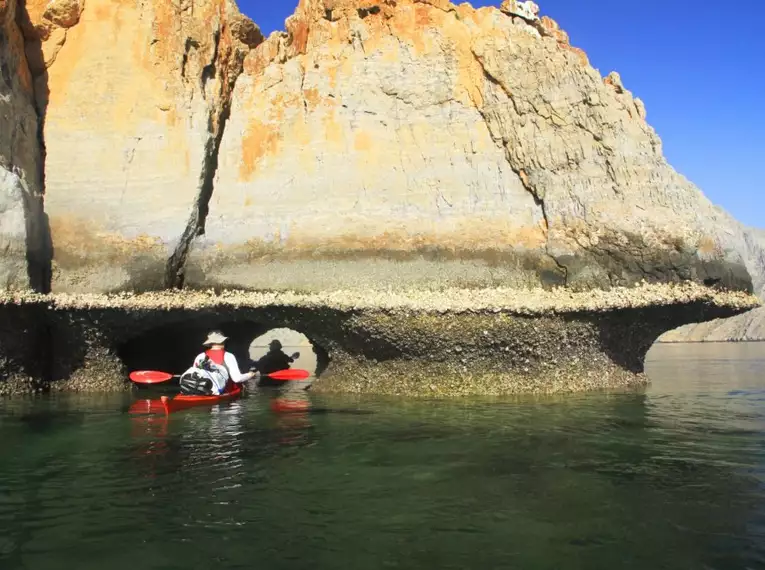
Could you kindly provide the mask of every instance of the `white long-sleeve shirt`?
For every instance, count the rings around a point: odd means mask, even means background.
[[[238,362],[232,353],[224,352],[224,366],[219,365],[210,360],[210,364],[216,371],[216,373],[211,373],[210,377],[215,385],[214,388],[217,394],[223,393],[229,378],[236,383],[241,383],[245,382],[253,377],[255,373],[249,372],[242,374],[238,366]],[[198,367],[207,356],[204,352],[198,355],[194,361],[194,367]]]

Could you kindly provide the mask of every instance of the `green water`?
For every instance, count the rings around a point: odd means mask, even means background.
[[[640,392],[510,400],[400,402],[386,399],[310,397],[308,412],[275,413],[273,403],[298,396],[265,391],[221,407],[183,411],[167,419],[128,412],[136,396],[65,396],[0,402],[0,562],[1,570],[85,569],[334,568],[563,569],[740,569],[765,567],[765,344],[656,347],[647,366],[654,384]]]

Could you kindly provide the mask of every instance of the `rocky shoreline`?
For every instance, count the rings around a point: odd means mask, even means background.
[[[0,393],[128,389],[127,372],[138,367],[185,371],[206,327],[229,327],[242,342],[269,327],[287,326],[310,336],[323,363],[314,390],[420,395],[565,391],[641,384],[645,352],[660,335],[679,326],[735,315],[756,307],[765,282],[764,236],[720,209],[668,163],[645,106],[614,71],[603,77],[555,20],[532,2],[479,7],[439,0],[398,0],[371,6],[358,0],[300,0],[282,31],[265,35],[232,1],[0,0],[0,252]]]
[[[214,326],[231,327],[244,343],[271,328],[288,327],[306,334],[327,361],[313,385],[314,391],[387,394],[411,397],[556,393],[630,386],[646,383],[642,365],[646,352],[660,335],[685,324],[732,316],[759,306],[759,299],[746,293],[718,291],[691,283],[675,285],[647,284],[637,287],[578,293],[563,289],[447,289],[436,291],[338,291],[319,293],[220,291],[165,291],[141,294],[89,295],[7,292],[0,294],[0,394],[8,395],[42,391],[106,391],[130,389],[127,372],[139,366],[174,370],[189,365],[184,352],[199,350],[193,332]]]

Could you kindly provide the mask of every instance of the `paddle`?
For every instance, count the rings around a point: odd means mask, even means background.
[[[287,369],[278,371],[263,375],[270,378],[278,380],[301,380],[309,377],[310,373],[306,370],[296,369]]]
[[[129,377],[133,382],[141,384],[156,384],[168,381],[181,375],[177,374],[173,375],[165,372],[157,371],[147,371],[135,371],[130,373]],[[274,379],[287,381],[292,380],[301,380],[309,377],[310,373],[306,370],[296,369],[287,369],[285,370],[277,371],[263,375]]]
[[[143,384],[155,384],[165,382],[173,378],[181,376],[158,371],[135,371],[130,373],[129,377],[133,382]]]

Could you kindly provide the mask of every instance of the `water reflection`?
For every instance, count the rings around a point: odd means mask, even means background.
[[[287,387],[253,390],[240,400],[165,416],[146,401],[39,399],[10,404],[0,415],[0,568],[7,569],[99,568],[134,569],[139,555],[141,568],[265,567],[270,568],[509,568],[732,569],[765,567],[765,406],[765,365],[759,353],[740,353],[741,368],[706,347],[697,353],[660,354],[648,365],[653,385],[635,393],[571,395],[566,397],[427,401],[320,395]]]
[[[310,416],[312,405],[310,399],[305,391],[278,391],[270,401],[270,409],[276,416],[275,426],[279,434],[278,441],[280,445],[289,446],[297,446],[310,443],[309,436],[309,430],[313,427]]]

